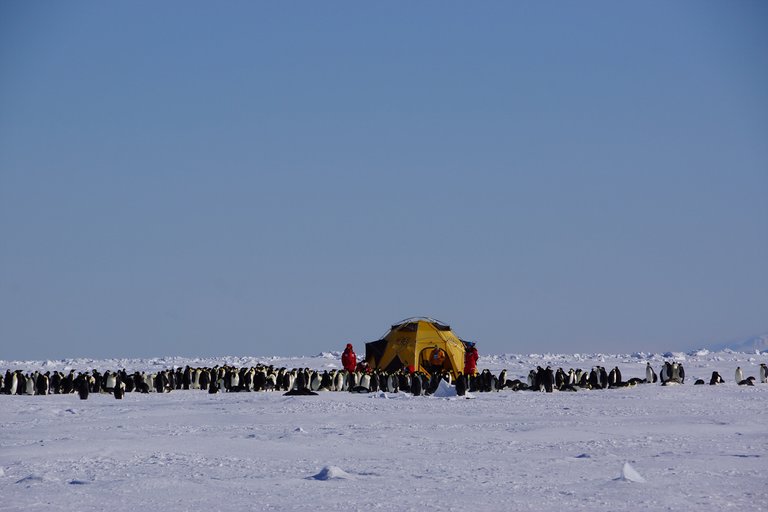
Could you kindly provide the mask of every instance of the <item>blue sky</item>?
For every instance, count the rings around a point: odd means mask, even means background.
[[[0,359],[177,355],[307,355],[376,339],[397,319],[427,314],[452,324],[460,336],[477,341],[481,353],[665,351],[739,339],[768,331],[768,5],[760,1],[600,2],[39,2],[7,1],[0,10]]]

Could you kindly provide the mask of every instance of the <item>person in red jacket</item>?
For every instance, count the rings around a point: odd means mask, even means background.
[[[464,375],[470,376],[477,374],[477,361],[479,357],[478,352],[474,345],[474,344],[468,346],[465,350],[465,360]]]
[[[351,373],[355,371],[357,363],[356,356],[351,343],[348,343],[341,357],[342,366]]]

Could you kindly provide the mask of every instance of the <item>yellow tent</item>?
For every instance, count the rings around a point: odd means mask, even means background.
[[[429,357],[433,349],[437,347],[445,351],[446,356],[441,368],[449,370],[454,378],[463,371],[465,350],[464,344],[451,330],[450,326],[431,318],[420,317],[406,319],[392,326],[388,333],[382,339],[366,344],[366,361],[370,367],[388,371],[395,371],[404,367],[413,366],[414,370],[430,373]]]

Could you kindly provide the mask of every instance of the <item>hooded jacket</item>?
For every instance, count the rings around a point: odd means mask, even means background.
[[[357,364],[356,355],[351,344],[347,344],[346,348],[343,353],[341,357],[342,366],[350,372],[354,372]]]

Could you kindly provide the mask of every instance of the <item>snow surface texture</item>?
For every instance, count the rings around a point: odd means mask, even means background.
[[[404,393],[321,393],[317,396],[286,397],[277,392],[208,394],[201,391],[174,391],[168,394],[127,394],[121,402],[104,393],[81,402],[76,395],[0,396],[0,510],[229,510],[464,510],[540,510],[543,503],[547,510],[768,510],[768,384],[737,386],[732,380],[737,365],[754,377],[767,354],[705,353],[696,354],[568,355],[506,355],[481,357],[479,368],[508,369],[508,378],[524,378],[537,365],[590,368],[595,365],[621,368],[624,378],[643,377],[646,360],[658,371],[663,359],[676,359],[686,364],[686,384],[679,386],[642,385],[633,388],[565,393],[512,392],[474,393],[470,401],[441,388],[440,397],[412,397]],[[152,370],[181,365],[256,364],[323,369],[340,366],[336,352],[305,358],[258,358],[111,360],[73,360],[38,362],[0,362],[0,369],[105,369]],[[708,381],[712,371],[721,372],[727,384],[694,386],[697,377]]]

